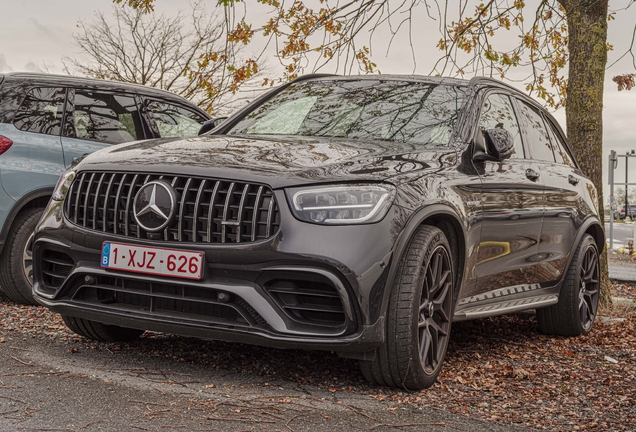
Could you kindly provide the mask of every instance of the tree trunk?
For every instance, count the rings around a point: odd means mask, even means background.
[[[603,206],[602,159],[603,125],[602,127],[604,77],[607,60],[607,30],[608,0],[559,0],[566,10],[568,30],[569,68],[567,89],[566,112],[567,131],[569,142],[584,172],[592,181],[597,189],[599,216],[604,224]],[[607,250],[601,256],[601,304],[611,306],[610,284],[607,265]]]

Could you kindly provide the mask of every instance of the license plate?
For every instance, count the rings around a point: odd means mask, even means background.
[[[198,280],[202,279],[204,256],[203,252],[138,246],[109,242],[104,242],[102,247],[101,264],[102,268],[147,274]]]

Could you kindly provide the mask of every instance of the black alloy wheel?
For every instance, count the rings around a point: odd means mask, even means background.
[[[361,370],[366,379],[375,384],[404,388],[412,390],[430,387],[435,381],[440,372],[447,350],[450,334],[454,304],[454,267],[450,252],[450,246],[444,233],[436,227],[423,225],[416,231],[401,258],[394,282],[386,287],[391,290],[386,320],[386,342],[375,351],[375,359],[361,361]]]
[[[588,333],[591,329],[595,319],[598,309],[600,282],[600,278],[599,257],[595,245],[589,245],[585,251],[580,269],[579,306],[579,311],[583,333]]]
[[[426,372],[432,374],[444,358],[451,325],[452,287],[452,266],[448,251],[441,245],[435,249],[425,269],[425,279],[419,311],[419,346],[420,360]]]
[[[564,279],[559,295],[559,300],[557,304],[545,308],[537,309],[537,314],[538,329],[545,334],[565,336],[575,336],[588,334],[592,329],[597,314],[599,301],[600,277],[599,251],[594,239],[587,233],[578,245]]]

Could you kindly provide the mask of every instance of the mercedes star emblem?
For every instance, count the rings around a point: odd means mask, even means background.
[[[142,186],[135,196],[133,204],[133,215],[139,226],[143,229],[149,232],[157,232],[166,228],[172,220],[175,212],[176,194],[171,185],[163,181],[153,181]]]

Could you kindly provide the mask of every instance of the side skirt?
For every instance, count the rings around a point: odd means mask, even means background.
[[[535,309],[552,305],[557,303],[561,282],[553,286],[545,287],[538,284],[532,284],[513,286],[499,289],[480,294],[475,296],[464,298],[459,300],[453,317],[453,321],[461,321],[500,315],[517,312],[529,309]]]

